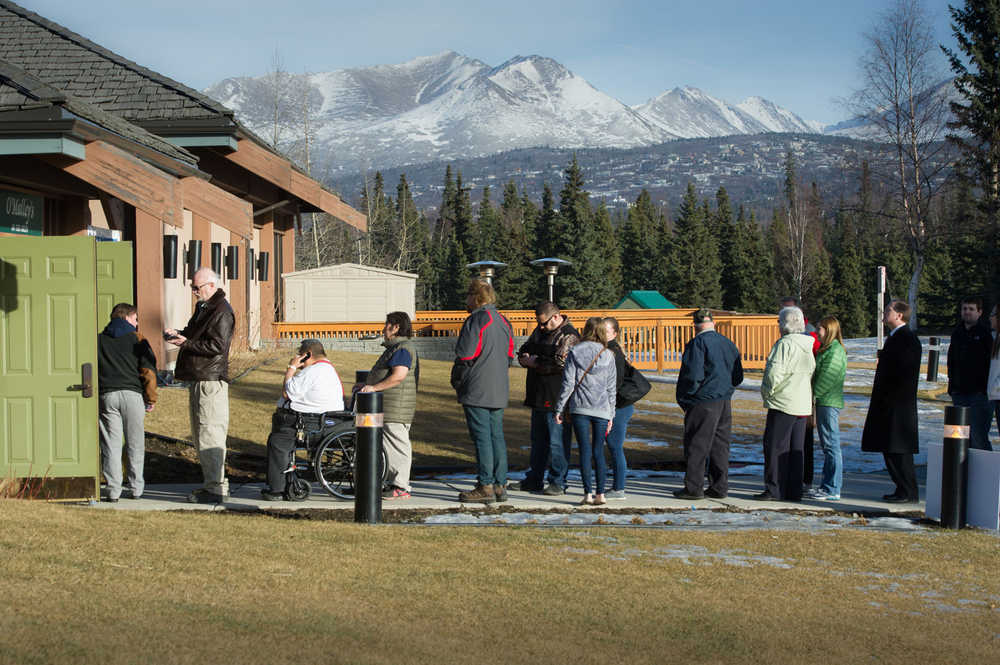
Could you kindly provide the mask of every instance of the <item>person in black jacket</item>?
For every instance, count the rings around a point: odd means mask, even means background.
[[[948,392],[955,406],[964,406],[970,408],[970,449],[992,450],[988,435],[992,416],[990,403],[987,394],[987,383],[993,339],[989,329],[982,320],[982,299],[977,297],[963,299],[961,303],[961,320],[952,333],[947,357],[948,379]]]
[[[210,268],[203,267],[196,272],[192,280],[191,289],[198,299],[194,313],[183,330],[169,329],[164,332],[167,342],[180,347],[174,374],[176,379],[191,382],[189,392],[189,408],[194,442],[203,472],[204,486],[188,495],[188,501],[194,503],[222,503],[228,494],[228,482],[225,476],[226,441],[229,421],[228,378],[228,358],[235,322],[234,313],[222,290],[217,285],[219,278]]]
[[[451,382],[463,407],[470,436],[475,446],[477,465],[477,484],[473,490],[459,493],[459,501],[489,504],[507,501],[506,485],[508,468],[506,444],[503,433],[503,412],[509,401],[509,368],[513,355],[513,334],[510,322],[496,310],[494,290],[488,282],[476,279],[470,283],[467,299],[467,308],[470,313],[462,326],[457,344]]]
[[[676,388],[676,401],[684,412],[684,453],[686,465],[684,487],[673,492],[674,497],[691,500],[703,499],[706,495],[713,498],[725,498],[728,494],[728,467],[732,421],[731,398],[736,388],[744,379],[740,352],[733,342],[715,331],[715,324],[710,309],[700,309],[692,314],[696,335],[685,347]],[[709,488],[703,492],[706,458],[708,462]]]
[[[122,443],[123,435],[128,452],[129,484],[133,500],[140,498],[144,489],[144,414],[152,410],[157,398],[156,375],[156,359],[148,342],[137,331],[138,320],[137,307],[127,303],[118,303],[112,310],[110,322],[98,336],[99,425],[102,471],[107,481],[106,501],[118,502],[122,489]]]
[[[533,492],[540,491],[547,495],[557,496],[565,493],[573,433],[572,427],[565,427],[556,421],[555,412],[567,356],[572,346],[580,341],[580,334],[561,313],[554,302],[543,302],[534,309],[538,325],[518,351],[518,361],[521,366],[527,368],[524,405],[532,409],[530,430],[531,444],[529,469],[523,481],[511,484],[510,489]],[[548,468],[548,483],[543,485],[545,479]]]
[[[892,503],[911,503],[919,500],[913,456],[919,449],[917,410],[917,391],[922,350],[919,339],[907,324],[912,308],[903,301],[893,300],[885,310],[884,323],[892,329],[879,354],[869,406],[862,437],[862,450],[866,452],[882,452],[890,476],[896,485],[895,491],[882,497]]]
[[[607,500],[622,500],[626,499],[625,485],[628,468],[624,450],[624,446],[628,424],[634,412],[633,403],[622,396],[621,389],[624,383],[627,371],[632,370],[618,341],[621,326],[615,317],[605,317],[603,321],[608,339],[607,349],[614,354],[616,370],[616,406],[612,427],[606,438],[606,442],[612,459],[612,489],[605,494]]]

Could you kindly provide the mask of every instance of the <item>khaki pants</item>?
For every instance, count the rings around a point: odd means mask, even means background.
[[[229,419],[228,383],[222,381],[196,381],[189,388],[189,408],[194,444],[198,452],[204,479],[204,489],[224,496],[228,496],[228,481],[225,477],[225,463],[226,443]]]
[[[386,453],[387,463],[386,484],[406,490],[407,492],[411,491],[410,481],[410,473],[412,457],[412,449],[409,434],[411,424],[395,423],[383,423],[383,447]]]

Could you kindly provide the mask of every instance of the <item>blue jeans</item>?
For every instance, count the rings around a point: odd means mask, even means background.
[[[976,394],[951,394],[954,406],[970,407],[970,440],[969,445],[970,449],[992,450],[988,435],[992,418],[991,405],[985,393]]]
[[[503,433],[503,409],[494,409],[470,406],[463,406],[470,435],[475,445],[477,464],[477,481],[483,486],[495,484],[506,485],[508,465],[506,445]]]
[[[832,495],[840,495],[842,487],[843,462],[839,428],[839,408],[817,405],[815,410],[816,416],[816,428],[824,457],[821,485],[821,489]]]
[[[581,475],[585,493],[589,494],[593,493],[604,494],[606,479],[606,468],[604,452],[604,443],[608,420],[593,416],[578,414],[571,414],[572,423],[580,449],[581,467]],[[592,464],[596,469],[596,492],[591,482]]]
[[[569,426],[564,426],[555,422],[555,412],[538,409],[532,409],[530,431],[531,438],[530,468],[525,477],[525,483],[541,486],[548,468],[548,481],[565,489],[567,485],[567,476],[572,443],[573,429]]]
[[[991,417],[991,422],[994,418],[997,424],[998,434],[1000,434],[1000,400],[991,400],[990,404],[994,413]],[[990,431],[992,428],[992,421],[988,428],[987,432],[987,436],[989,436]]]
[[[606,438],[607,445],[611,454],[613,482],[613,489],[624,491],[627,471],[627,463],[624,453],[624,445],[628,423],[634,412],[634,405],[627,405],[616,410],[612,427]]]

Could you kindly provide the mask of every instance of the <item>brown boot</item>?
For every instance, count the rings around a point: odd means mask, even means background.
[[[496,503],[502,503],[507,502],[508,498],[506,487],[503,485],[498,484],[494,484],[493,487]]]
[[[492,504],[496,500],[493,485],[484,486],[477,483],[474,489],[467,492],[459,492],[459,501],[465,503],[475,503]]]

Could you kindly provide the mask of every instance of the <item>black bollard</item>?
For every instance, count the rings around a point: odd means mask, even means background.
[[[936,382],[938,373],[940,342],[939,337],[930,337],[928,349],[927,374],[926,380],[929,382]]]
[[[359,393],[357,395],[355,412],[356,440],[356,453],[354,473],[355,493],[355,522],[361,523],[378,524],[381,520],[381,475],[378,468],[382,444],[382,429],[383,425],[382,396],[379,392]]]
[[[945,408],[942,468],[941,505],[941,527],[955,529],[962,528],[966,523],[966,492],[968,469],[969,431],[969,408],[950,406]]]

